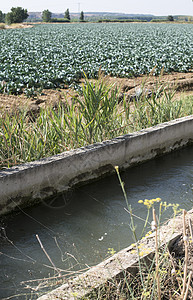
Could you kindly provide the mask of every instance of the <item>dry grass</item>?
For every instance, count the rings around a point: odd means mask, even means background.
[[[5,29],[5,24],[4,23],[0,23],[0,29]]]
[[[12,23],[14,24],[6,25],[4,23],[4,29],[9,29],[24,28],[30,28],[34,26],[32,25],[31,25],[20,23]]]

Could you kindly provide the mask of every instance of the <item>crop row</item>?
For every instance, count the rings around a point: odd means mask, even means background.
[[[0,31],[0,92],[18,94],[23,91],[27,94],[33,93],[35,89],[63,87],[66,84],[70,84],[82,77],[83,71],[90,77],[96,77],[100,66],[106,74],[118,77],[129,77],[149,73],[156,64],[157,66],[156,73],[159,73],[162,67],[168,72],[189,72],[193,67],[193,25],[171,24],[53,24],[48,25],[40,25],[33,28],[8,30]]]

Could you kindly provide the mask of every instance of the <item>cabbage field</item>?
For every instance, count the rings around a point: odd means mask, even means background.
[[[90,77],[96,77],[100,67],[107,74],[117,77],[130,77],[148,73],[157,65],[156,72],[158,74],[163,66],[166,72],[187,72],[193,69],[193,24],[99,24],[50,24],[46,25],[38,25],[32,28],[22,29],[0,30],[0,93],[18,94],[24,91],[28,96],[35,90],[46,88],[57,88],[75,82],[83,76],[83,71]]]

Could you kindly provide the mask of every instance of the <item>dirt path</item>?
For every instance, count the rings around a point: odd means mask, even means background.
[[[145,83],[145,88],[147,91],[155,89],[158,82],[167,86],[171,87],[176,89],[176,93],[175,97],[179,98],[186,95],[193,95],[193,73],[174,73],[172,74],[166,74],[161,77],[149,76],[144,76],[133,78],[116,78],[108,77],[109,84],[117,85],[120,89],[120,94],[125,96],[128,100],[135,95],[137,90],[139,90]],[[71,100],[77,93],[71,89],[67,88],[62,90],[43,90],[43,93],[34,98],[28,98],[24,95],[17,96],[0,94],[0,111],[11,111],[21,107],[28,109],[26,110],[38,111],[40,107],[52,106],[53,107],[58,104],[59,101],[65,101],[65,99]]]

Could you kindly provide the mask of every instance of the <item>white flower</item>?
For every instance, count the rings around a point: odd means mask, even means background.
[[[171,275],[174,275],[176,272],[174,268],[171,270]]]
[[[155,221],[152,221],[151,224],[151,230],[154,231],[156,230],[157,226]]]
[[[189,239],[188,236],[185,235],[183,238],[184,241],[188,242]]]

